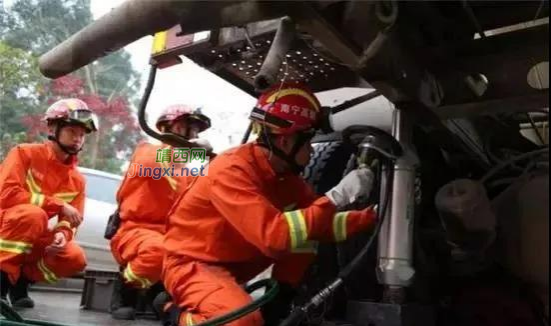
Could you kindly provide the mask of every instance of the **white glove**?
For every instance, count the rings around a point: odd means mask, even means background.
[[[209,153],[213,151],[213,148],[209,141],[207,139],[203,139],[195,138],[197,139],[193,139],[189,140],[189,142],[195,145],[206,149],[207,153]]]
[[[374,177],[373,172],[368,168],[364,167],[352,171],[345,176],[340,182],[340,183],[330,190],[325,194],[335,205],[337,208],[341,208],[354,202],[359,198],[367,198],[371,191]]]

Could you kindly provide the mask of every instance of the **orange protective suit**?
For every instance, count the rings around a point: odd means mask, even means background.
[[[343,212],[337,213],[334,204],[326,197],[317,197],[306,182],[301,177],[291,174],[277,175],[270,166],[267,155],[259,145],[249,143],[219,155],[210,165],[208,175],[196,178],[174,206],[170,214],[165,242],[166,254],[163,270],[163,281],[175,304],[187,312],[180,317],[180,325],[188,325],[221,315],[249,303],[252,298],[238,285],[249,280],[274,263],[273,276],[278,281],[297,286],[315,254],[316,241],[342,241],[352,234],[365,229],[373,224],[375,217],[373,210]],[[231,323],[231,325],[261,325],[263,320],[258,311]]]
[[[159,281],[161,275],[163,258],[163,237],[165,233],[167,215],[176,198],[178,192],[187,186],[187,177],[178,177],[166,174],[155,180],[152,175],[154,173],[145,174],[144,169],[149,168],[169,168],[169,163],[156,163],[157,150],[169,147],[165,145],[155,145],[144,142],[139,144],[131,160],[131,164],[117,194],[121,224],[119,229],[111,240],[111,250],[117,262],[124,267],[123,276],[126,282],[136,287],[147,288]]]
[[[83,215],[85,196],[85,180],[76,167],[76,158],[69,164],[65,164],[56,157],[51,141],[41,144],[21,144],[12,149],[4,161],[0,173],[0,269],[7,273],[11,282],[15,283],[22,272],[30,281],[46,281],[54,284],[59,278],[71,276],[85,269],[86,259],[83,250],[72,240],[76,229],[60,212],[65,201],[73,206]],[[63,232],[68,240],[65,249],[56,254],[47,254],[44,249],[52,243],[54,234],[59,231]],[[52,230],[48,230],[48,220],[57,214],[58,222]]]

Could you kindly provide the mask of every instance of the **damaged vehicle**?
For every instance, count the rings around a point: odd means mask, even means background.
[[[290,1],[164,1],[136,0],[127,2],[40,57],[41,72],[48,78],[61,77],[146,35],[155,35],[149,80],[140,108],[140,123],[146,134],[176,145],[186,144],[174,134],[159,134],[146,125],[144,115],[157,69],[168,69],[185,57],[253,96],[282,80],[308,83],[325,106],[326,124],[314,141],[314,153],[304,175],[321,195],[336,184],[348,170],[366,163],[376,171],[378,184],[369,202],[356,202],[357,208],[377,203],[380,221],[374,231],[336,245],[320,244],[317,258],[284,325],[343,325],[376,326],[421,325],[548,325],[549,233],[548,110],[549,10],[548,1]],[[247,129],[243,141],[250,139]]]

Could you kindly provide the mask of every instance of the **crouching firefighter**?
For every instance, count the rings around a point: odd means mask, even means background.
[[[272,276],[280,283],[280,297],[261,309],[236,320],[228,325],[272,325],[288,314],[289,305],[280,304],[291,300],[300,281],[316,252],[316,241],[341,241],[353,234],[370,228],[375,224],[376,215],[373,209],[338,212],[356,198],[369,195],[374,174],[367,168],[354,170],[324,196],[318,197],[307,183],[301,178],[300,173],[308,163],[312,150],[310,142],[321,120],[320,103],[312,92],[300,85],[282,84],[264,93],[259,99],[251,115],[258,137],[256,141],[239,146],[220,154],[210,165],[208,175],[196,178],[171,210],[164,242],[166,253],[163,269],[163,281],[170,298],[163,306],[164,325],[191,325],[226,314],[251,302],[251,298],[240,285],[248,281],[273,264]]]
[[[0,173],[0,276],[1,296],[5,299],[8,294],[12,305],[16,307],[34,307],[34,302],[28,296],[27,290],[30,282],[43,282],[54,283],[64,277],[69,277],[84,270],[86,263],[85,253],[73,240],[76,228],[82,223],[85,198],[85,180],[77,169],[77,155],[82,149],[86,134],[97,131],[98,125],[97,118],[84,102],[78,99],[64,99],[56,102],[48,108],[44,119],[47,124],[49,132],[48,141],[41,144],[20,144],[11,150],[4,161]],[[48,219],[58,216],[58,222],[52,229],[48,229]]]
[[[155,174],[151,171],[171,171],[168,160],[159,159],[167,150],[170,158],[172,148],[166,144],[155,145],[143,141],[138,146],[133,155],[126,175],[117,193],[118,211],[111,217],[107,227],[105,237],[109,239],[112,253],[115,259],[121,267],[121,273],[115,285],[111,305],[112,316],[116,319],[134,319],[137,300],[139,292],[146,292],[148,297],[154,297],[162,288],[160,281],[163,257],[163,240],[167,215],[179,192],[187,187],[189,177],[169,173]],[[187,139],[191,142],[200,144],[208,150],[212,149],[206,140],[197,138],[199,133],[210,127],[210,119],[197,110],[185,105],[173,105],[166,108],[161,114],[156,123],[156,127],[162,132],[171,132]],[[175,170],[180,174],[180,168]]]

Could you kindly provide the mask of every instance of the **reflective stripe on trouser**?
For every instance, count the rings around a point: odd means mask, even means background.
[[[290,251],[294,253],[315,253],[317,250],[317,242],[308,240],[308,231],[305,219],[303,214],[301,210],[295,210],[283,213],[289,228],[290,244]]]
[[[51,233],[43,238],[49,241],[42,241],[33,248],[33,252],[26,257],[22,269],[25,276],[30,280],[37,282],[44,281],[50,283],[55,283],[61,278],[74,276],[85,269],[86,265],[86,258],[83,249],[73,241],[68,242],[64,249],[56,254],[46,253],[45,249],[51,242],[53,238],[53,234]]]
[[[37,263],[37,267],[42,274],[43,277],[45,281],[51,284],[53,284],[57,282],[58,281],[58,277],[46,266],[43,259],[40,259]]]
[[[28,204],[17,205],[5,210],[0,211],[0,266],[1,270],[7,273],[11,282],[15,283],[20,275],[21,265],[25,262],[28,255],[32,252],[39,249],[36,244],[47,230],[47,216],[44,210],[34,205]]]
[[[123,277],[130,285],[142,288],[147,288],[156,283],[160,280],[161,276],[164,252],[163,249],[163,233],[152,229],[134,227],[127,229],[123,224],[111,241],[111,251],[120,266],[124,266]]]
[[[237,282],[229,271],[222,267],[198,262],[183,261],[179,258],[168,257],[165,261],[163,276],[163,282],[174,303],[184,311],[179,320],[180,326],[188,325],[187,320],[197,323],[220,316],[250,303],[252,299]],[[259,326],[264,325],[260,311],[256,311],[226,325],[234,326]]]
[[[130,264],[127,264],[127,265],[123,272],[123,276],[125,280],[129,283],[134,283],[139,284],[141,288],[149,288],[152,284],[152,282],[146,278],[137,276],[133,271]]]
[[[185,313],[184,316],[184,321],[186,326],[193,326],[195,324],[192,316],[191,313]],[[182,323],[181,321],[180,323]]]

